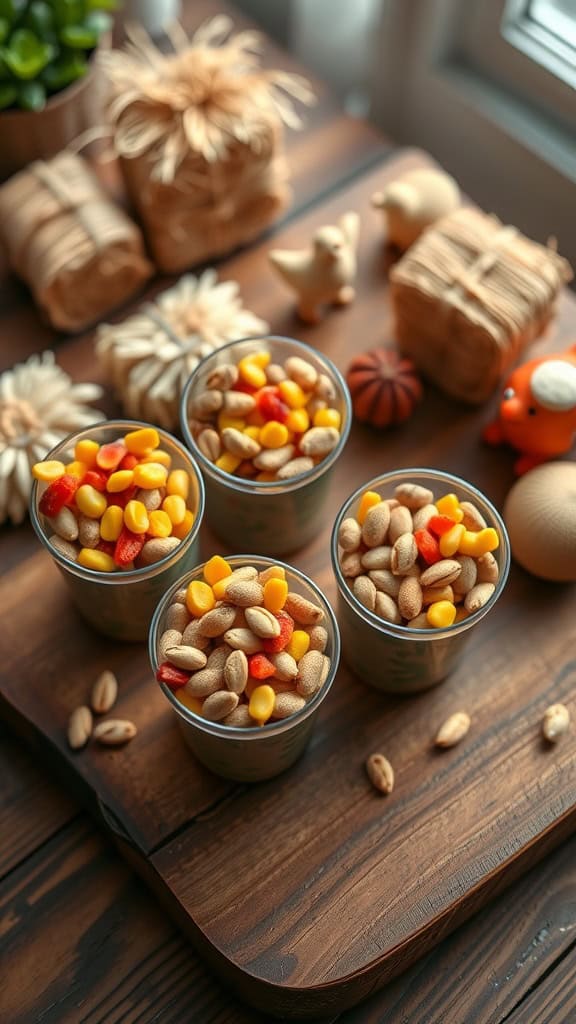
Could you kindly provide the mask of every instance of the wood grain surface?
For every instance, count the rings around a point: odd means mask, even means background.
[[[497,608],[474,632],[463,667],[438,689],[407,701],[387,699],[361,685],[343,666],[304,759],[282,778],[251,788],[219,781],[190,758],[149,672],[144,650],[103,644],[71,609],[63,583],[43,552],[32,546],[0,583],[0,607],[7,636],[26,640],[26,688],[20,685],[22,643],[14,643],[3,664],[0,684],[5,711],[15,724],[27,729],[101,815],[134,863],[236,991],[270,1011],[299,1015],[338,1012],[395,975],[573,829],[576,797],[573,746],[568,742],[546,751],[539,739],[540,714],[552,700],[571,702],[576,674],[571,633],[576,601],[573,588],[539,584],[516,568]],[[302,329],[294,319],[292,298],[267,271],[264,243],[224,264],[223,274],[239,279],[247,303],[270,320],[275,332],[295,335],[328,353],[342,370],[354,352],[390,339],[382,228],[369,203],[372,191],[405,168],[423,163],[424,156],[409,152],[384,165],[277,232],[276,245],[303,245],[314,227],[353,207],[362,217],[357,301],[351,308],[332,314],[320,327]],[[459,407],[430,387],[413,420],[399,430],[380,435],[356,425],[334,477],[330,501],[334,513],[351,489],[388,468],[422,464],[451,470],[471,480],[500,506],[511,481],[512,453],[485,449],[477,438],[490,410]],[[69,709],[85,698],[95,673],[111,666],[121,679],[120,713],[138,722],[139,736],[125,751],[88,750],[72,757],[65,744],[64,727]],[[466,744],[438,756],[430,747],[435,728],[455,706],[468,709],[474,724]],[[361,765],[372,749],[384,749],[396,768],[396,790],[385,802],[370,791]],[[329,522],[322,536],[291,560],[315,578],[331,600],[334,596],[327,546]],[[89,335],[63,346],[59,358],[76,378],[95,377]],[[533,349],[560,348],[573,331],[576,303],[566,296],[553,335]],[[203,529],[203,554],[220,548]]]
[[[74,807],[46,777],[42,766],[0,730],[0,770],[3,779],[22,777],[29,795],[17,814],[17,794],[13,785],[0,788],[0,835],[19,850],[23,864],[0,880],[0,960],[5,966],[0,994],[0,1015],[12,1024],[157,1024],[270,1024],[270,1017],[240,1004],[205,966],[108,844],[79,813],[63,824],[62,803]],[[354,1009],[337,1016],[338,1024],[498,1024],[511,1020],[516,1024],[565,1024],[573,1016],[576,839],[572,839],[508,890],[504,899],[491,904],[385,988]],[[30,826],[39,813],[48,834],[42,839]],[[40,972],[33,968],[37,959],[43,966]]]

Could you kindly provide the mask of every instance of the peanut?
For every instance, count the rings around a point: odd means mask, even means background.
[[[374,788],[382,794],[387,795],[393,791],[394,785],[394,772],[391,764],[387,758],[381,753],[373,753],[367,759],[365,765],[367,774]]]
[[[283,465],[277,472],[277,478],[280,480],[286,480],[302,474],[314,468],[314,463],[313,458],[302,456],[291,460]]]
[[[98,714],[107,713],[113,706],[116,701],[118,693],[118,683],[116,677],[113,672],[109,670],[104,670],[98,677],[94,683],[91,692],[90,703],[93,711]]]
[[[281,720],[287,718],[301,710],[306,705],[306,701],[304,697],[298,694],[291,692],[286,692],[282,693],[277,693],[272,714],[272,718]]]
[[[197,621],[198,632],[203,636],[209,638],[215,638],[220,636],[233,626],[236,616],[236,607],[231,605],[224,604],[218,606],[201,616]]]
[[[207,662],[206,654],[196,648],[183,645],[169,648],[166,652],[166,659],[172,664],[177,667],[185,670],[194,671],[205,667]]]
[[[405,482],[399,485],[395,489],[394,494],[400,504],[412,510],[420,509],[431,504],[434,498],[433,492],[427,488],[414,483]]]
[[[315,625],[321,622],[324,617],[324,613],[321,607],[298,594],[294,592],[289,592],[284,605],[284,610],[297,622],[304,626]]]
[[[131,721],[110,719],[99,723],[94,729],[93,734],[94,738],[101,744],[107,746],[117,746],[125,744],[134,738],[137,733],[137,728]]]
[[[237,708],[239,699],[237,694],[227,690],[219,690],[206,697],[202,705],[202,715],[207,719],[213,721],[221,721],[233,712]]]
[[[256,607],[246,608],[245,615],[248,628],[252,630],[258,637],[265,638],[273,638],[280,635],[280,624],[275,615],[266,608]]]
[[[389,529],[391,514],[389,508],[385,502],[381,502],[368,510],[366,517],[362,526],[361,535],[361,539],[368,548],[380,548],[384,543]]]
[[[376,588],[374,582],[368,576],[363,575],[355,577],[352,589],[354,594],[358,601],[371,611],[374,611],[376,599]]]
[[[255,580],[235,580],[228,584],[225,590],[226,600],[239,607],[246,608],[262,604],[264,595],[262,585]]]
[[[69,745],[72,750],[78,750],[84,747],[90,738],[92,731],[92,715],[90,709],[85,706],[79,706],[71,713],[68,724],[67,736]]]
[[[298,673],[297,690],[300,695],[307,698],[315,694],[322,686],[325,681],[329,668],[329,660],[320,651],[309,651],[298,661]]]
[[[470,718],[466,712],[460,711],[453,714],[442,724],[435,737],[435,745],[442,748],[449,748],[454,746],[460,742],[467,734],[469,730],[471,722]]]
[[[224,667],[224,681],[228,689],[237,694],[240,694],[244,692],[248,679],[248,662],[245,653],[238,649],[231,652],[227,658]]]
[[[545,711],[542,722],[542,732],[545,739],[549,742],[554,743],[558,741],[562,735],[568,731],[570,720],[570,715],[568,709],[565,705],[559,703],[549,706]]]
[[[219,390],[223,392],[227,391],[237,383],[238,377],[238,367],[233,364],[227,363],[212,370],[206,379],[205,385],[208,390]]]

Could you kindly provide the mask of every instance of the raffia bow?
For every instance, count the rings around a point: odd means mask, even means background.
[[[114,145],[119,156],[131,159],[147,154],[153,161],[152,178],[163,183],[170,183],[185,160],[194,155],[200,158],[197,171],[201,178],[202,162],[212,165],[229,157],[238,144],[249,147],[254,154],[261,154],[269,145],[270,120],[278,120],[291,128],[300,128],[302,123],[292,100],[309,105],[316,101],[307,80],[297,74],[260,68],[261,35],[248,30],[231,37],[232,20],[223,14],[205,23],[189,40],[179,26],[170,31],[175,53],[164,55],[157,49],[142,29],[132,28],[126,50],[105,52],[101,58],[114,95],[109,107],[109,116],[114,126]]]

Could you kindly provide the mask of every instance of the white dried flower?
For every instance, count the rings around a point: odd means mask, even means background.
[[[9,519],[16,524],[22,522],[27,512],[32,482],[31,466],[46,457],[47,453],[70,433],[106,417],[103,413],[84,404],[100,398],[103,392],[101,387],[92,383],[74,383],[64,370],[56,365],[52,351],[45,351],[6,371],[0,377],[0,524]]]
[[[179,397],[187,379],[203,357],[230,341],[265,334],[269,325],[243,306],[236,281],[218,282],[216,270],[208,269],[200,276],[186,275],[173,287],[157,296],[154,302],[143,307],[134,315],[116,325],[102,324],[97,333],[96,354],[104,370],[121,398],[126,416],[151,422],[169,430],[177,427]]]

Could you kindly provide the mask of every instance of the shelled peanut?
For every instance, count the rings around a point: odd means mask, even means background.
[[[448,627],[474,613],[486,604],[494,593],[499,576],[498,562],[493,554],[499,543],[498,531],[487,525],[479,510],[471,502],[458,500],[455,494],[445,494],[436,500],[432,491],[416,483],[401,483],[395,489],[392,498],[383,497],[376,492],[366,490],[359,500],[355,515],[342,520],[338,534],[340,568],[350,588],[358,600],[372,612],[390,623],[425,629]]]
[[[190,582],[186,588],[178,591],[167,611],[164,630],[159,639],[157,680],[167,685],[182,704],[202,717],[236,727],[252,727],[287,718],[303,709],[323,686],[330,672],[331,660],[325,652],[328,640],[323,608],[291,590],[282,566],[271,566],[261,572],[251,564],[234,569],[221,556],[214,556],[203,566],[203,578]]]
[[[53,460],[39,462],[33,468],[33,474],[40,484],[46,484],[38,504],[39,513],[44,516],[50,543],[58,552],[88,569],[103,572],[125,571],[151,564],[171,553],[188,534],[194,523],[194,511],[190,506],[190,477],[185,469],[171,469],[171,455],[160,447],[160,436],[153,427],[144,427],[102,445],[89,437],[77,441],[69,463]]]
[[[337,393],[333,381],[300,356],[289,356],[282,364],[273,362],[268,349],[258,348],[238,361],[223,363],[208,375],[204,389],[192,397],[188,408],[190,428],[199,449],[209,461],[224,472],[261,482],[288,480],[311,470],[335,449],[340,439],[341,413],[336,407]]]

